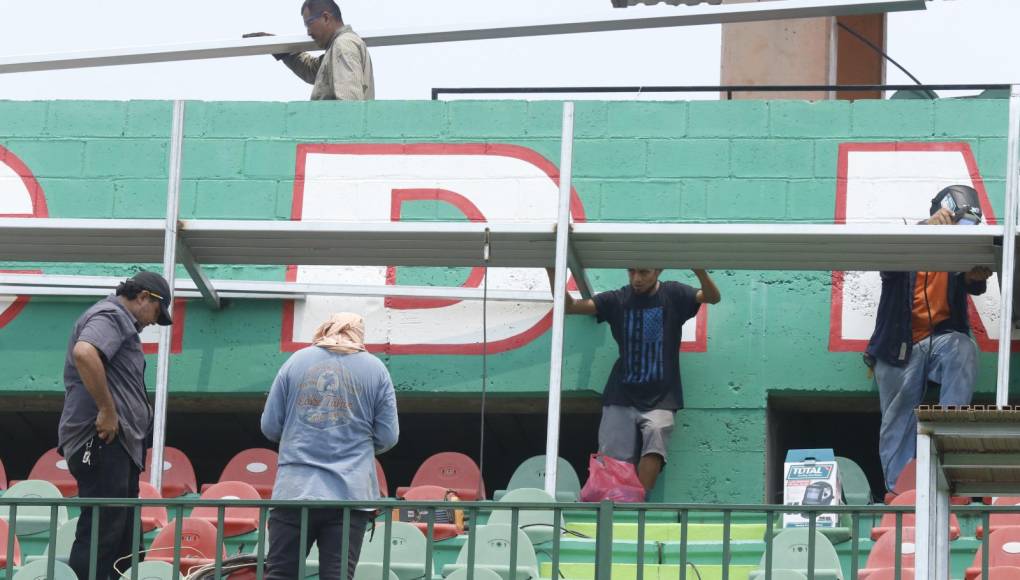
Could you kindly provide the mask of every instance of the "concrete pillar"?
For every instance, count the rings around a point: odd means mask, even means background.
[[[884,81],[884,59],[860,41],[836,26],[837,18],[820,18],[733,24],[722,25],[721,84],[726,85],[799,85],[878,84]],[[881,98],[881,92],[833,94],[824,91],[806,92],[734,92],[732,99],[803,99],[816,100],[834,98]],[[839,21],[853,28],[880,47],[885,46],[885,15],[878,14],[852,17],[840,17]],[[732,3],[747,0],[728,0]],[[730,98],[726,93],[721,98]]]

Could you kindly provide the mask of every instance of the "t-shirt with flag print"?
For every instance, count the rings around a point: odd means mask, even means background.
[[[613,367],[603,393],[603,405],[631,406],[643,411],[655,409],[675,410],[683,408],[682,384],[679,369],[679,355],[683,324],[698,313],[700,306],[696,299],[697,290],[689,285],[676,282],[660,282],[659,289],[653,294],[637,294],[629,285],[617,290],[597,294],[594,298],[598,322],[608,322],[619,349],[619,357]]]

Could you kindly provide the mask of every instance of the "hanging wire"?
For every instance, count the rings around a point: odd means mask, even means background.
[[[484,453],[485,431],[485,412],[487,393],[488,372],[487,367],[487,353],[488,349],[487,336],[487,301],[488,271],[490,255],[490,231],[487,227],[484,232],[483,253],[483,289],[482,312],[482,375],[480,417],[479,467],[478,498],[484,497]]]

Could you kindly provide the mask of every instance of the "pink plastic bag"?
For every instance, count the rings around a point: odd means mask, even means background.
[[[589,477],[582,489],[580,498],[582,502],[597,502],[606,499],[616,502],[643,502],[645,498],[645,490],[639,479],[634,465],[602,454],[591,454],[589,464]]]

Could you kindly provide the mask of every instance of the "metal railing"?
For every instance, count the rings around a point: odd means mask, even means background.
[[[723,580],[735,577],[734,549],[742,554],[741,573],[746,573],[748,559],[758,557],[756,578],[771,580],[779,557],[774,548],[775,535],[784,530],[779,522],[783,513],[801,513],[808,517],[806,563],[801,571],[810,580],[830,576],[818,567],[818,533],[827,531],[817,522],[820,514],[838,514],[848,529],[849,551],[841,544],[843,559],[849,559],[849,566],[840,563],[840,574],[846,579],[856,579],[866,552],[868,526],[886,513],[895,515],[895,543],[893,564],[895,578],[908,578],[902,566],[905,515],[914,514],[913,506],[809,506],[753,505],[575,503],[455,502],[387,500],[375,502],[275,501],[176,499],[133,500],[129,499],[37,499],[0,497],[0,506],[8,507],[7,565],[0,574],[0,579],[13,580],[16,568],[14,558],[19,508],[44,506],[49,508],[47,577],[54,577],[59,507],[84,510],[117,507],[133,509],[132,545],[140,545],[142,538],[142,507],[166,507],[174,535],[172,557],[159,558],[172,564],[174,580],[190,577],[181,572],[183,524],[187,508],[212,507],[217,511],[215,553],[205,555],[213,569],[201,578],[220,578],[231,572],[224,564],[224,525],[226,509],[242,507],[259,509],[253,551],[242,552],[254,557],[256,579],[262,580],[267,552],[267,523],[270,508],[294,508],[300,510],[299,577],[306,577],[305,555],[309,547],[309,510],[324,508],[342,510],[346,522],[352,510],[368,508],[382,510],[371,533],[382,533],[382,569],[385,577],[392,568],[392,525],[395,508],[427,509],[423,578],[433,579],[438,541],[434,539],[436,508],[464,510],[468,524],[459,550],[466,553],[467,578],[473,579],[477,561],[477,530],[483,517],[500,510],[510,511],[510,531],[520,528],[521,512],[540,511],[548,515],[553,532],[548,548],[536,551],[546,556],[537,569],[549,569],[549,578],[564,578],[563,541],[578,543],[589,557],[569,564],[594,565],[594,577],[599,580],[610,579],[615,559],[633,561],[637,580],[642,580],[650,566],[676,564],[679,580],[702,578],[698,566],[717,566]],[[976,506],[954,506],[952,511],[970,525],[980,522],[985,530],[980,541],[982,574],[987,574],[990,562],[990,515],[1020,512],[1020,506]],[[721,535],[717,543],[691,543],[691,526],[704,521],[721,522]],[[560,527],[563,516],[594,520],[595,537],[564,538],[571,524]],[[649,521],[679,525],[679,541],[648,540]],[[734,526],[749,520],[764,527],[760,542],[732,539]],[[89,580],[95,580],[100,517],[92,517]],[[614,541],[614,523],[636,523],[636,540]],[[508,570],[519,569],[517,532],[509,535]],[[131,571],[123,577],[137,580],[142,553],[131,554]],[[342,535],[341,562],[346,562],[351,547],[348,527]],[[659,562],[648,562],[650,548]],[[718,547],[718,564],[711,561]],[[692,554],[692,544],[700,553]],[[973,547],[973,540],[963,542]],[[250,534],[243,542],[250,543]]]

